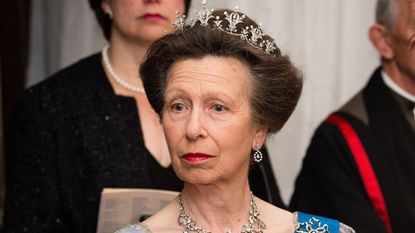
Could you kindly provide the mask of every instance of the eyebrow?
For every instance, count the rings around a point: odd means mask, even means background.
[[[228,103],[232,105],[236,103],[237,101],[238,100],[231,97],[225,93],[216,91],[209,91],[207,92],[202,94],[202,98],[213,99],[222,99]],[[175,95],[179,97],[180,98],[188,98],[189,96],[187,89],[177,88],[175,89],[171,89],[165,92],[165,97],[167,97],[167,95]]]

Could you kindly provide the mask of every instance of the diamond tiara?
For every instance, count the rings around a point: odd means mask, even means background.
[[[209,25],[209,20],[213,20],[211,26],[216,29],[220,30],[231,35],[239,36],[243,40],[247,41],[251,45],[254,47],[262,50],[268,54],[272,54],[278,49],[274,40],[271,41],[265,38],[266,34],[263,32],[261,22],[258,27],[254,27],[253,25],[244,27],[244,28],[238,30],[238,25],[244,23],[245,15],[238,13],[238,7],[236,6],[233,11],[229,13],[225,11],[223,17],[213,15],[213,9],[209,10],[207,7],[207,0],[202,0],[202,9],[195,11],[196,18],[190,20],[190,22],[186,23],[186,16],[176,12],[176,19],[173,24],[174,28],[178,30],[182,30],[186,26],[192,27],[199,22],[201,26],[205,27]],[[222,23],[225,19],[228,24],[225,28]]]

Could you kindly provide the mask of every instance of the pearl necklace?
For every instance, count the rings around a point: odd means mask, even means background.
[[[138,87],[129,83],[128,83],[117,74],[115,72],[112,67],[108,57],[108,50],[109,46],[106,46],[102,51],[103,62],[104,62],[105,67],[110,75],[113,79],[115,81],[120,85],[125,88],[129,90],[134,92],[139,93],[145,94],[145,91],[143,87]]]
[[[247,225],[243,225],[241,229],[240,233],[263,233],[263,230],[266,229],[266,225],[259,217],[259,213],[256,205],[254,199],[252,192],[250,192],[250,208],[248,221],[249,221],[248,227]],[[190,215],[185,212],[184,206],[181,194],[179,194],[178,198],[179,212],[178,223],[186,228],[183,232],[184,233],[196,232],[197,233],[212,233],[208,231],[201,227],[196,226],[196,222]],[[231,233],[231,231],[226,231],[226,233]]]

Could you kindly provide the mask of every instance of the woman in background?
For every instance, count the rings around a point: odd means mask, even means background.
[[[77,232],[96,233],[100,196],[103,188],[147,188],[181,191],[183,184],[174,174],[162,128],[158,119],[148,102],[140,79],[137,75],[138,66],[151,43],[166,33],[173,30],[172,24],[177,10],[182,13],[189,8],[190,0],[160,0],[156,1],[142,0],[89,0],[90,4],[110,45],[101,52],[86,58],[60,71],[43,82],[28,89],[17,100],[14,106],[6,157],[6,194],[4,224],[4,233],[21,232]],[[269,164],[268,166],[253,168],[256,193],[272,197],[271,201],[280,200]]]

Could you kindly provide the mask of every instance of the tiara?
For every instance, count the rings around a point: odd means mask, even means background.
[[[196,18],[190,20],[190,22],[186,23],[186,15],[181,15],[177,10],[176,15],[176,19],[172,26],[177,30],[182,30],[186,26],[192,27],[199,22],[201,26],[205,27],[209,25],[209,20],[213,19],[213,28],[220,30],[226,33],[231,35],[238,36],[243,40],[247,41],[251,45],[254,47],[262,50],[268,54],[271,54],[278,49],[274,40],[270,41],[264,38],[266,35],[262,29],[262,25],[260,22],[259,27],[254,27],[253,25],[244,27],[244,28],[238,30],[237,24],[243,24],[244,20],[246,16],[238,13],[238,7],[236,6],[233,11],[229,13],[225,11],[223,17],[213,15],[213,9],[209,10],[207,7],[207,0],[202,0],[202,9],[195,11]],[[228,24],[225,28],[222,23],[224,20],[228,22]]]

